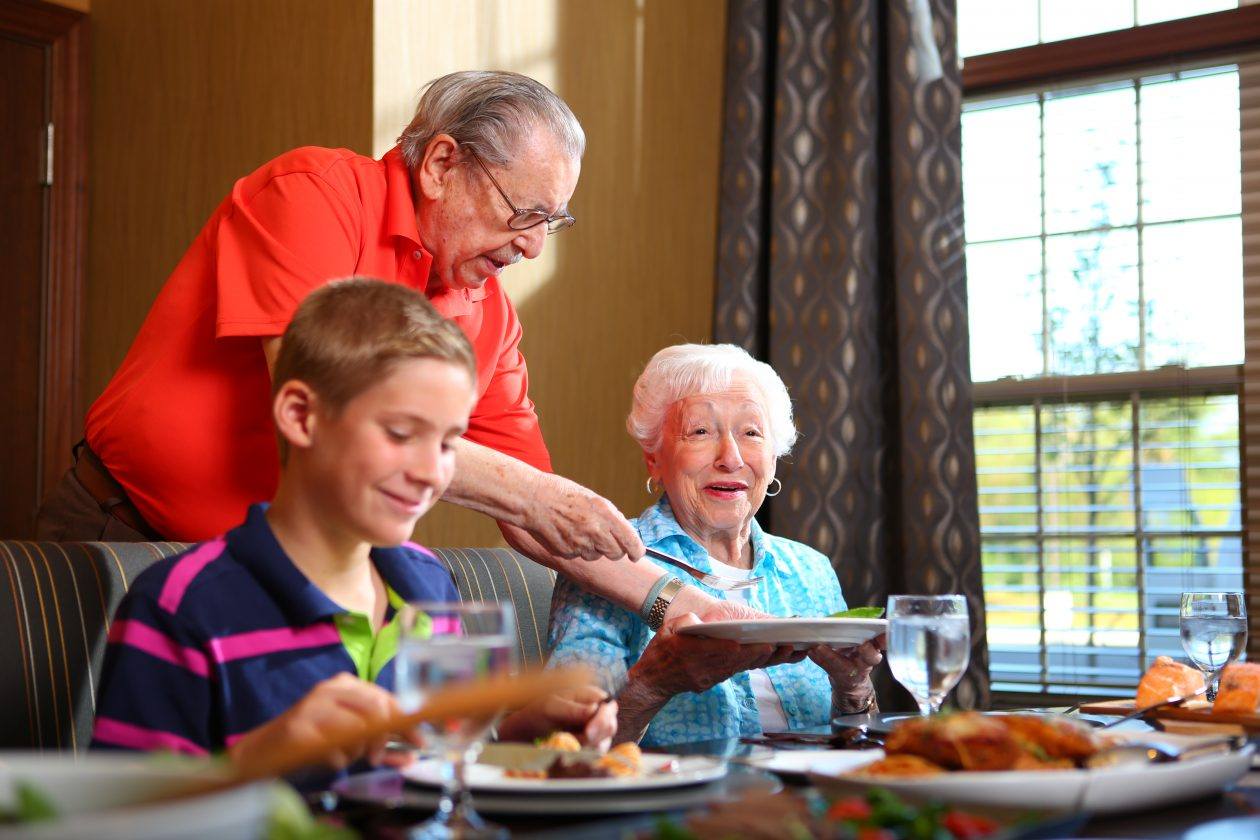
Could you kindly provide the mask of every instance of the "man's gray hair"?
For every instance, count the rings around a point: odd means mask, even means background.
[[[516,143],[528,128],[544,128],[550,131],[564,152],[574,159],[580,159],[585,149],[585,133],[569,106],[546,86],[527,76],[507,71],[462,71],[445,75],[431,81],[422,92],[413,120],[399,138],[403,157],[410,169],[418,166],[430,141],[439,134],[447,134],[490,164],[505,165],[511,161]]]
[[[719,393],[729,389],[736,374],[742,374],[751,380],[763,397],[770,428],[767,432],[777,457],[781,457],[790,451],[797,438],[797,430],[793,421],[791,401],[786,385],[768,364],[756,360],[740,347],[729,344],[708,345],[684,344],[664,348],[653,356],[634,386],[631,411],[627,419],[627,430],[646,452],[655,453],[660,447],[662,430],[669,408],[678,401],[693,395]]]

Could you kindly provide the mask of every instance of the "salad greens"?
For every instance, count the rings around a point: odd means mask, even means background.
[[[56,808],[47,797],[35,786],[23,781],[14,781],[14,801],[9,808],[0,808],[0,824],[22,824],[53,820],[58,816]]]
[[[295,790],[286,784],[278,783],[272,789],[272,807],[265,835],[268,840],[352,840],[359,835],[351,829],[328,824],[315,818]],[[0,825],[19,825],[56,820],[61,816],[48,797],[36,785],[16,779],[13,784],[13,799],[7,807],[0,807]]]
[[[874,788],[861,795],[832,799],[783,793],[777,794],[774,799],[732,803],[717,807],[706,817],[693,818],[682,824],[663,818],[656,823],[653,840],[702,840],[710,836],[731,840],[743,838],[813,838],[817,840],[987,840],[1002,831],[1003,825],[989,817],[938,804],[911,805],[885,789]]]
[[[272,790],[272,807],[265,836],[267,840],[353,840],[359,836],[353,829],[323,822],[312,814],[299,794],[287,784],[277,783]]]
[[[843,610],[832,614],[830,618],[852,618],[875,619],[880,618],[884,615],[885,607],[867,606]]]

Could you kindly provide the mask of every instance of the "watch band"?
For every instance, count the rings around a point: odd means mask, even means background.
[[[651,609],[664,586],[677,576],[668,572],[663,572],[654,582],[637,611],[639,616],[646,624],[648,620]]]
[[[865,700],[861,705],[853,709],[842,708],[838,703],[835,711],[840,715],[853,715],[878,712],[877,697],[872,685],[872,690],[866,695]]]
[[[684,585],[682,580],[676,577],[670,579],[663,587],[657,595],[648,612],[646,622],[651,630],[658,631],[662,625],[669,607],[677,593]]]

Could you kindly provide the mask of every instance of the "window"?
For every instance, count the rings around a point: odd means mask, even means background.
[[[1177,617],[1180,591],[1242,589],[1237,400],[1233,394],[1161,397],[1132,393],[1128,399],[1081,400],[1035,399],[1032,404],[980,407],[975,416],[985,588],[992,677],[995,691],[1042,691],[1079,694],[1130,687],[1156,655],[1182,656]]]
[[[1181,656],[1177,611],[1180,591],[1243,589],[1243,501],[1239,424],[1244,355],[1244,236],[1243,147],[1250,141],[1242,101],[1259,86],[1253,64],[1214,57],[1159,67],[1147,60],[1097,73],[971,96],[964,105],[962,150],[978,487],[991,671],[995,691],[1089,694],[1129,689],[1157,654]],[[1075,0],[1002,2],[999,16],[992,0],[959,0],[960,46],[964,54],[1005,49],[1232,7],[1237,3],[1090,0],[1091,15],[1072,14]],[[1076,49],[1072,40],[1028,48],[1041,56]],[[987,16],[1003,23],[978,32],[971,23]]]
[[[1239,0],[958,0],[959,55],[965,57],[1127,28],[1235,8]]]

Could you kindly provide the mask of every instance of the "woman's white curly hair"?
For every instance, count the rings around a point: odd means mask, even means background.
[[[682,344],[661,349],[650,360],[634,386],[631,410],[627,419],[627,430],[646,452],[655,453],[660,446],[662,429],[668,410],[675,402],[697,394],[719,393],[729,388],[736,375],[747,376],[762,394],[770,427],[768,432],[776,457],[781,457],[790,451],[798,436],[793,420],[791,401],[785,384],[768,364],[756,360],[743,349],[731,344]]]

